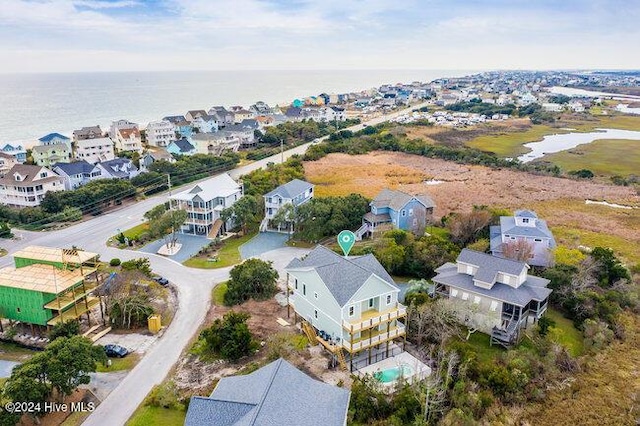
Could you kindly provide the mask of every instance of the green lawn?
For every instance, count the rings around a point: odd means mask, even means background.
[[[484,333],[478,332],[474,332],[466,342],[471,345],[476,353],[478,362],[482,364],[492,363],[499,355],[505,352],[505,349],[498,345],[490,346],[490,336]]]
[[[224,305],[224,296],[227,291],[228,287],[227,282],[223,282],[215,286],[213,290],[212,291],[212,300],[214,304],[220,306]]]
[[[112,362],[110,368],[100,363],[99,363],[97,368],[97,372],[113,372],[133,369],[140,359],[138,354],[132,353],[123,358],[110,358]]]
[[[562,170],[567,171],[584,169],[588,169],[597,175],[616,175],[627,176],[633,174],[637,174],[640,169],[640,141],[636,140],[606,139],[602,139],[588,144],[580,145],[570,150],[556,153],[544,156],[540,161],[549,161],[559,166]]]
[[[602,247],[611,248],[615,253],[623,258],[627,264],[635,264],[640,263],[640,252],[634,244],[630,244],[628,239],[622,238],[605,232],[599,233],[591,231],[561,226],[556,226],[551,229],[555,238],[558,243],[569,247],[575,248],[581,245],[593,248],[598,246]]]
[[[130,240],[137,238],[139,235],[149,230],[149,226],[146,222],[139,225],[133,227],[127,230],[123,231],[124,236]]]
[[[126,424],[128,426],[182,426],[185,420],[186,414],[185,410],[170,409],[158,407],[142,406],[137,409]]]
[[[232,237],[224,241],[223,246],[217,255],[218,261],[209,261],[208,258],[212,256],[200,257],[196,256],[184,262],[183,265],[190,267],[204,269],[213,269],[227,267],[240,263],[241,259],[239,249],[240,246],[257,235],[254,233],[238,237]]]
[[[565,347],[573,357],[582,355],[584,351],[584,343],[582,333],[577,329],[575,327],[572,321],[566,318],[558,311],[549,307],[545,315],[556,323],[555,327],[550,327],[549,334],[550,338]]]

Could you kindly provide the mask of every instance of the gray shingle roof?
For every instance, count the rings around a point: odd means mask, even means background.
[[[186,139],[183,138],[172,142],[174,144],[178,147],[180,152],[190,152],[195,149],[193,145]]]
[[[311,426],[341,426],[345,423],[349,399],[349,391],[314,380],[283,359],[279,359],[248,375],[223,378],[219,381],[210,398],[195,397],[191,400],[184,426],[217,425],[259,425],[271,426],[304,424]]]
[[[403,207],[410,201],[415,198],[428,208],[433,208],[435,205],[432,199],[426,195],[418,195],[414,196],[397,190],[383,189],[374,199],[371,203],[371,205],[377,208],[382,208],[389,207],[396,211],[400,210]]]
[[[397,290],[393,280],[374,256],[371,254],[346,258],[322,246],[317,246],[303,259],[294,258],[285,269],[302,269],[311,268],[316,271],[335,299],[342,308],[351,298],[373,274],[377,276]]]
[[[66,175],[71,176],[86,173],[90,173],[94,169],[94,165],[90,164],[84,160],[80,160],[82,161],[78,161],[70,163],[57,163],[51,168],[56,169],[61,169]]]
[[[513,275],[520,275],[523,269],[528,269],[526,263],[503,258],[496,257],[489,254],[467,249],[463,249],[457,259],[460,262],[473,265],[478,267],[478,272],[475,276],[479,279],[480,274],[484,277],[488,277],[496,275],[499,272],[501,272]],[[481,280],[490,283],[494,281],[492,281]]]
[[[524,226],[520,226],[516,225],[515,217],[507,216],[502,216],[500,219],[500,223],[501,233],[511,236],[521,236],[537,238],[548,238],[552,240],[552,247],[555,246],[555,240],[545,221],[537,218],[535,222],[536,227]]]
[[[284,198],[292,199],[299,195],[304,193],[307,190],[314,187],[314,185],[308,182],[298,179],[294,179],[284,184],[279,186],[265,195],[265,197],[269,197],[273,196],[278,195]]]
[[[538,218],[537,214],[535,212],[528,210],[518,210],[515,212],[515,216],[520,217],[534,218]]]
[[[452,263],[447,263],[436,269],[437,274],[433,279],[434,282],[450,286],[460,290],[474,293],[485,296],[489,298],[502,301],[523,307],[528,304],[531,300],[542,301],[548,297],[553,290],[546,288],[549,280],[533,276],[528,276],[526,281],[517,288],[501,283],[495,283],[491,289],[486,289],[476,286],[473,281],[474,277],[463,273],[458,273],[457,265]]]

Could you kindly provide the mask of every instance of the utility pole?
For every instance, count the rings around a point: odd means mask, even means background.
[[[281,163],[284,163],[284,155],[283,142],[283,138],[280,138],[281,154]]]
[[[167,177],[167,183],[169,191],[169,196],[171,196],[171,182],[170,175],[168,172]]]

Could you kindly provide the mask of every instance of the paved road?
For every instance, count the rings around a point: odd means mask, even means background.
[[[203,321],[209,306],[211,291],[215,284],[227,280],[230,269],[202,270],[187,268],[176,262],[161,256],[144,254],[149,257],[153,269],[176,285],[178,292],[178,308],[171,324],[163,336],[150,347],[147,354],[96,409],[83,424],[88,426],[124,425],[155,384],[162,382],[178,359],[183,349],[194,335]],[[144,213],[153,207],[167,200],[169,194],[163,193],[137,203],[62,230],[50,232],[34,232],[18,231],[22,239],[8,243],[9,255],[0,259],[0,267],[12,265],[11,253],[29,245],[40,245],[58,247],[68,247],[75,245],[89,251],[98,252],[105,261],[115,257],[126,260],[142,256],[139,252],[110,248],[105,246],[105,241],[120,229],[124,230],[142,222]],[[276,268],[281,271],[293,257],[303,254],[306,250],[287,247],[262,254],[260,258],[273,261]],[[282,161],[279,154],[229,171],[230,175],[235,178],[273,162]],[[350,130],[358,131],[368,125],[374,125],[399,115],[411,109],[418,108],[426,104],[420,104],[384,117],[380,117],[363,124],[351,127]],[[285,159],[294,154],[303,154],[312,143],[308,143],[284,152]]]

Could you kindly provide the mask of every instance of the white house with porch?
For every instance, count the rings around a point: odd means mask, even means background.
[[[491,342],[506,346],[516,343],[519,338],[521,329],[541,318],[547,308],[549,295],[553,291],[547,288],[549,280],[528,274],[529,267],[526,263],[498,257],[463,248],[455,263],[448,262],[436,269],[437,274],[433,279],[436,294],[447,298],[451,301],[460,321],[469,327],[474,328],[491,336]]]
[[[260,226],[260,231],[266,231],[269,227],[270,222],[274,219],[280,210],[287,205],[291,205],[294,209],[312,199],[314,194],[314,185],[308,182],[303,181],[299,179],[295,179],[285,184],[281,185],[264,195],[265,209],[265,217]],[[293,232],[292,225],[290,222],[283,226]],[[282,226],[275,225],[270,227],[280,229]]]
[[[170,203],[171,209],[182,209],[187,211],[188,215],[186,221],[181,227],[181,233],[206,236],[213,239],[220,234],[225,232],[234,225],[229,221],[223,222],[220,217],[222,210],[231,206],[243,196],[243,189],[242,185],[233,180],[229,175],[225,173],[199,183],[188,189],[170,196]]]
[[[389,356],[390,346],[394,340],[405,337],[405,326],[402,319],[406,316],[406,307],[398,302],[399,290],[392,278],[373,255],[344,257],[323,246],[318,246],[303,258],[295,258],[286,266],[287,277],[289,312],[293,309],[296,323],[301,320],[303,328],[311,342],[319,342],[334,355],[343,369],[353,369],[353,361],[359,354],[366,353],[370,362],[374,351],[377,359],[380,355]]]

